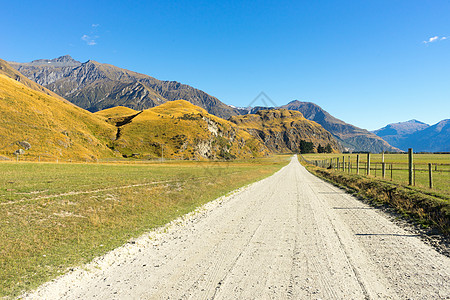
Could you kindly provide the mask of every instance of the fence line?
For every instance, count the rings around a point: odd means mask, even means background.
[[[368,154],[366,161],[362,161],[359,154],[352,160],[350,156],[343,155],[338,157],[329,158],[321,160],[309,160],[301,155],[302,159],[307,163],[318,167],[336,170],[342,172],[351,173],[374,177],[378,177],[386,180],[407,182],[410,186],[416,186],[416,178],[417,174],[426,174],[426,186],[432,189],[437,188],[433,181],[439,178],[439,176],[447,176],[450,172],[450,164],[446,163],[435,163],[421,162],[415,163],[412,159],[407,162],[371,162],[370,154]],[[405,181],[405,175],[407,176]]]

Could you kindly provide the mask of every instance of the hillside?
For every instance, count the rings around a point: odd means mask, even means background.
[[[64,99],[55,93],[35,82],[29,79],[13,68],[5,61],[1,59],[0,60],[0,74],[2,74],[19,82],[31,89],[37,91],[42,92],[48,95],[52,96],[66,102],[68,101]]]
[[[229,106],[202,91],[175,81],[162,81],[149,76],[124,69],[112,65],[100,63],[90,60],[82,64],[67,55],[62,57],[50,60],[38,60],[27,63],[10,62],[10,64],[28,78],[42,85],[80,107],[93,112],[117,106],[123,106],[138,110],[154,107],[169,101],[184,99],[205,109],[210,113],[226,119],[231,116],[239,114],[238,109]]]
[[[168,102],[156,107],[138,112],[134,112],[122,107],[117,107],[98,112],[96,114],[107,118],[109,123],[115,123],[117,127],[116,140],[110,145],[125,156],[145,158],[155,158],[159,157],[181,159],[228,159],[261,156],[269,154],[267,147],[248,133],[230,122],[210,114],[205,110],[184,100],[177,100]]]
[[[400,149],[405,151],[409,148],[413,148],[414,151],[419,152],[450,152],[450,119],[445,119],[431,126],[422,122],[415,120],[390,124],[378,130],[372,131],[376,134]]]
[[[310,102],[303,102],[296,100],[280,107],[301,112],[306,119],[314,121],[320,124],[323,128],[331,133],[342,145],[347,151],[369,151],[375,153],[386,151],[391,151],[395,152],[400,150],[390,145],[380,137],[364,129],[359,128],[334,117],[317,105]]]
[[[339,151],[340,147],[332,135],[315,122],[305,119],[301,113],[284,109],[274,109],[272,110],[261,110],[256,112],[256,114],[250,114],[242,116],[234,116],[230,118],[230,121],[236,124],[239,128],[244,129],[263,142],[271,151],[280,153],[293,152],[300,152],[301,140],[313,143],[316,150],[319,145],[325,147],[329,144],[335,152]]]
[[[0,74],[0,155],[11,157],[15,151],[21,149],[25,151],[21,156],[48,159],[54,159],[58,158],[84,160],[93,160],[103,157],[110,157],[115,154],[105,145],[114,138],[115,128],[107,123],[101,118],[95,116],[87,111],[54,97],[28,87],[12,78],[10,78],[4,74]]]

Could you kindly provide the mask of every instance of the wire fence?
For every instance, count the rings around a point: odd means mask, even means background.
[[[330,169],[351,174],[355,174],[374,177],[395,182],[445,191],[449,192],[450,188],[450,164],[446,163],[411,162],[392,162],[388,161],[380,162],[370,162],[370,155],[342,156],[318,160],[309,160],[302,156],[302,159],[307,163],[318,167]]]

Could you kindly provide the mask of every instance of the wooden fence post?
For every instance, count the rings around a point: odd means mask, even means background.
[[[343,156],[342,165],[342,171],[345,171],[345,156]]]
[[[359,170],[360,156],[361,155],[357,154],[356,165],[356,173],[359,174]]]
[[[408,150],[408,171],[409,185],[413,185],[413,150],[414,149],[410,148]]]
[[[391,182],[393,179],[393,165],[392,162],[390,166],[391,170],[391,175],[390,173],[391,177]]]
[[[367,153],[367,175],[370,175],[370,153]]]
[[[336,158],[336,170],[339,170],[339,158]]]
[[[385,179],[385,173],[386,169],[385,166],[386,168],[385,163],[383,160],[382,165],[382,178]],[[384,153],[383,151],[383,155],[384,157]]]
[[[430,163],[428,164],[429,178],[429,186],[431,190],[433,188],[432,177],[432,164]]]

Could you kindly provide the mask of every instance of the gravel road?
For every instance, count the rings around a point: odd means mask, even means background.
[[[450,258],[441,255],[414,235],[395,225],[380,211],[364,204],[341,190],[317,178],[306,171],[294,157],[288,165],[272,176],[210,203],[198,211],[176,221],[164,228],[145,235],[136,240],[97,259],[92,263],[46,284],[30,294],[25,298],[66,299],[450,299]]]

